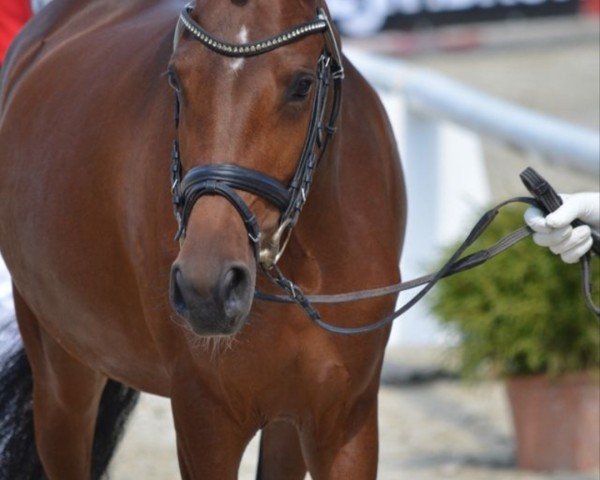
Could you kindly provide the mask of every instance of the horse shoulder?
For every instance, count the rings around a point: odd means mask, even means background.
[[[346,61],[347,78],[343,110],[342,137],[341,145],[343,170],[347,173],[341,177],[345,183],[344,190],[352,191],[357,194],[350,197],[356,204],[353,210],[356,214],[360,211],[373,228],[382,228],[388,231],[393,230],[393,249],[400,251],[406,220],[406,190],[399,151],[389,118],[379,96],[375,90],[350,62]]]

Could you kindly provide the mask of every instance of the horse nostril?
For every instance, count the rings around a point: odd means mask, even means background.
[[[171,276],[171,301],[173,306],[177,312],[181,315],[185,315],[188,311],[188,307],[183,295],[182,290],[182,276],[181,271],[177,268],[173,268]]]
[[[252,304],[252,297],[254,289],[253,278],[249,270],[242,264],[233,263],[220,270],[221,274],[211,275],[205,270],[198,272],[190,278],[178,265],[174,265],[171,270],[169,295],[172,308],[178,315],[184,319],[194,332],[200,335],[229,335],[234,333],[242,327],[243,321],[249,312]]]
[[[247,268],[241,266],[237,266],[229,269],[222,278],[222,280],[219,291],[225,313],[229,318],[234,319],[245,313],[249,306],[250,286],[250,274]]]

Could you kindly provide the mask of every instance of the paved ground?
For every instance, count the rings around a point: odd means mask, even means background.
[[[502,385],[494,382],[477,385],[467,385],[456,380],[446,368],[445,356],[439,351],[402,349],[389,352],[380,397],[381,441],[380,468],[379,480],[436,480],[445,478],[467,480],[598,480],[598,473],[541,475],[515,470],[514,447],[509,410]],[[111,479],[116,480],[175,480],[179,478],[174,447],[174,438],[168,402],[160,398],[144,396],[119,453]],[[249,446],[240,471],[240,480],[254,480],[257,455],[257,441]]]

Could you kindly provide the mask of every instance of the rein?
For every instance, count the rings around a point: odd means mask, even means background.
[[[438,272],[406,282],[380,288],[332,295],[305,295],[300,287],[286,277],[277,265],[285,249],[309,194],[315,170],[323,157],[331,138],[335,133],[341,105],[342,82],[344,77],[342,59],[331,21],[324,10],[319,9],[315,20],[294,27],[280,34],[261,41],[242,44],[232,44],[213,37],[192,18],[193,9],[190,3],[182,11],[175,32],[174,49],[186,32],[216,54],[231,57],[250,57],[264,54],[312,35],[321,34],[325,37],[325,44],[317,63],[317,83],[305,143],[294,175],[288,186],[261,172],[235,165],[211,164],[192,168],[184,176],[178,140],[173,143],[171,174],[174,211],[178,224],[176,240],[183,241],[191,211],[199,199],[205,195],[220,195],[232,204],[244,222],[257,263],[261,270],[286,295],[275,295],[255,291],[255,299],[266,302],[298,305],[316,325],[333,334],[352,335],[373,332],[390,324],[420,301],[441,279],[479,266],[529,236],[533,230],[524,227],[508,235],[491,247],[463,257],[464,252],[481,236],[503,207],[515,203],[533,205],[548,213],[557,209],[563,202],[548,183],[531,168],[521,174],[522,181],[535,198],[519,197],[503,202],[484,214],[458,249]],[[354,328],[342,327],[325,322],[313,305],[339,304],[394,295],[420,286],[424,286],[411,300],[388,316],[374,323]],[[268,240],[263,237],[255,216],[236,191],[241,190],[261,197],[277,207],[281,213],[278,230]],[[592,300],[590,252],[581,259],[583,293],[587,304],[591,311],[600,317],[600,310]],[[600,254],[600,236],[594,233],[593,253]],[[176,103],[176,126],[179,126],[179,100],[177,96]]]
[[[533,169],[529,167],[521,174],[521,178],[526,187],[534,197],[516,197],[501,203],[485,213],[478,221],[464,241],[438,272],[408,281],[380,288],[330,295],[303,295],[301,290],[295,285],[289,287],[288,296],[267,294],[256,291],[255,298],[262,301],[287,304],[298,303],[318,326],[331,333],[343,335],[353,335],[369,333],[380,329],[390,324],[413,307],[442,279],[471,269],[481,265],[530,236],[534,232],[528,227],[523,227],[507,235],[491,247],[463,257],[464,252],[483,234],[504,207],[511,204],[519,203],[537,207],[548,214],[562,206],[562,200],[548,182]],[[393,295],[411,289],[424,286],[413,298],[393,313],[374,323],[354,328],[342,327],[325,322],[311,305],[334,305]],[[582,293],[588,307],[596,316],[600,316],[600,308],[594,302],[592,296],[591,267],[591,253],[587,253],[581,260]],[[600,254],[600,236],[594,232],[592,250],[596,255]],[[575,227],[584,224],[577,220],[571,224]]]

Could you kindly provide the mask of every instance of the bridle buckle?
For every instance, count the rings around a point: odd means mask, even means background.
[[[267,245],[260,250],[259,259],[260,265],[267,270],[271,270],[278,262],[282,256],[289,242],[291,235],[291,230],[292,223],[291,219],[286,219],[279,227],[269,240]]]
[[[333,69],[332,70],[332,78],[335,80],[343,80],[345,77],[345,71],[343,66],[338,66],[337,68]]]

